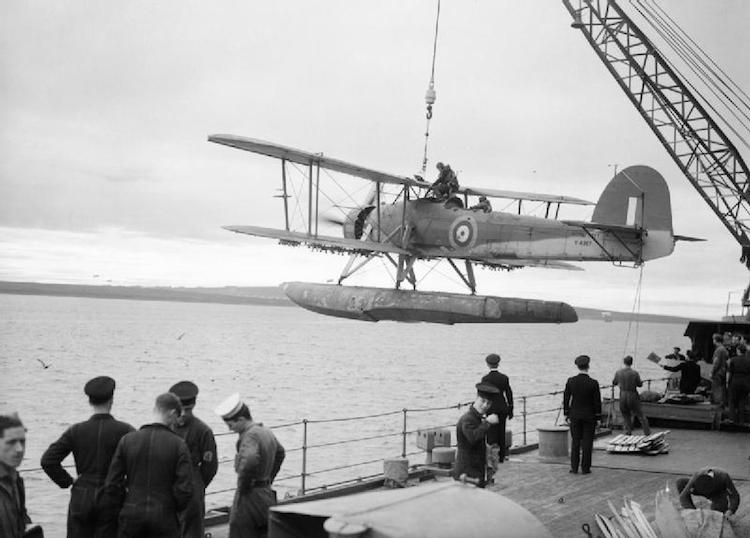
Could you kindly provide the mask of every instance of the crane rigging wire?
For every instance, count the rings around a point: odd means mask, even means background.
[[[723,99],[714,88],[717,84],[711,77],[709,73],[713,73],[713,78],[718,78],[710,68],[708,73],[696,65],[696,61],[692,57],[699,57],[693,47],[678,38],[673,37],[676,32],[663,18],[653,14],[653,11],[640,0],[634,0],[639,5],[635,5],[633,0],[629,0],[631,4],[666,43],[696,75],[719,101],[732,115],[746,131],[750,132],[750,127],[732,110],[732,106],[750,121],[750,116],[741,111],[739,107],[722,89],[718,90],[727,98]],[[695,93],[701,100],[721,121],[746,147],[750,148],[750,144],[745,138],[702,93],[680,70],[667,56],[661,54],[664,59],[670,66]]]
[[[700,53],[703,56],[709,61],[714,68],[720,72],[723,78],[716,77],[734,93],[746,108],[750,109],[750,96],[712,59],[682,28],[669,14],[654,1],[654,5],[679,31]],[[724,80],[728,80],[734,88],[733,90]],[[742,99],[743,95],[748,101]]]
[[[430,123],[433,113],[432,107],[436,100],[436,93],[434,87],[434,82],[436,55],[439,28],[440,10],[440,0],[437,0],[437,9],[435,25],[431,71],[430,82],[425,96],[426,108],[426,126],[424,135],[425,139],[424,144],[424,150],[421,171],[423,176],[425,176],[428,159],[428,147]]]
[[[728,100],[737,108],[736,104],[728,98],[723,100],[715,88],[716,84],[704,70],[697,66],[693,57],[696,53],[687,45],[687,51],[671,38],[673,30],[658,21],[657,17],[651,18],[646,14],[651,14],[650,10],[638,0],[636,0],[642,7],[633,6],[652,27],[656,32],[674,51],[693,73],[705,84],[708,89],[739,123],[743,127],[750,132],[748,127],[731,108],[727,101]],[[716,117],[722,121],[726,128],[733,132],[744,145],[750,148],[750,144],[722,114],[680,70],[674,63],[662,54],[663,58],[670,66],[693,91],[706,107],[712,110]]]
[[[745,110],[750,111],[750,107],[735,90],[725,82],[725,78],[737,86],[731,78],[722,71],[723,77],[719,76],[716,72],[706,61],[704,57],[716,66],[716,64],[691,38],[692,46],[681,35],[687,36],[680,26],[661,8],[654,4],[663,14],[663,16],[656,12],[652,7],[648,6],[649,0],[636,0],[643,8],[664,31],[669,37],[668,43],[673,50],[678,53],[684,62],[692,67],[693,72],[697,74],[706,85],[728,110],[733,108],[746,119],[750,121],[750,116]],[[724,96],[724,101],[716,94],[716,90]],[[739,117],[730,110],[738,121],[743,122]],[[727,90],[733,95],[734,99],[727,94]],[[653,22],[647,21],[653,26]],[[741,104],[736,103],[736,99]],[[711,89],[712,85],[715,90]]]

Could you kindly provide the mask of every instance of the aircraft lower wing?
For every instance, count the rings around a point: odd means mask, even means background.
[[[296,244],[303,243],[311,247],[330,251],[366,254],[374,252],[409,255],[409,252],[394,245],[375,242],[320,235],[314,236],[299,232],[254,226],[233,225],[222,227],[230,231],[254,236],[278,239],[281,243]]]
[[[492,268],[506,269],[508,270],[526,267],[543,268],[557,269],[575,271],[583,271],[583,268],[570,263],[554,260],[517,259],[498,259],[483,261],[477,261],[476,263]]]

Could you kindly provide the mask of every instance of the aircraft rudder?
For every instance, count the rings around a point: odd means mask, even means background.
[[[625,168],[616,175],[605,188],[594,209],[592,220],[597,223],[621,226],[631,226],[645,230],[642,258],[646,260],[670,255],[674,248],[670,193],[666,181],[658,171],[646,165],[633,165]]]
[[[595,207],[592,220],[597,223],[621,226],[633,226],[640,227],[650,230],[665,230],[672,231],[671,204],[669,191],[666,181],[660,173],[651,167],[643,165],[634,165],[626,168],[619,172],[606,186]]]

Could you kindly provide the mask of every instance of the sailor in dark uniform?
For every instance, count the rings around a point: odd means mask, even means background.
[[[590,473],[595,427],[601,416],[601,399],[599,383],[594,379],[590,378],[588,374],[590,359],[586,354],[577,357],[574,361],[580,372],[577,376],[568,378],[564,392],[563,408],[566,418],[569,422],[572,442],[571,451],[571,473],[578,473],[580,463],[581,471],[584,475]]]
[[[496,414],[499,420],[498,424],[490,426],[487,435],[487,443],[490,448],[490,456],[488,460],[488,471],[492,473],[488,475],[488,481],[492,482],[498,464],[504,462],[506,446],[505,439],[506,419],[513,419],[513,395],[508,376],[498,371],[498,366],[501,359],[498,354],[492,353],[487,356],[485,362],[491,371],[482,378],[482,383],[488,383],[496,387],[499,393],[492,398],[488,414]]]
[[[184,441],[171,429],[182,414],[182,407],[178,398],[173,393],[164,393],[156,398],[154,409],[154,422],[124,436],[118,445],[112,460],[98,505],[106,508],[119,510],[119,538],[179,538],[181,533],[178,513],[185,509],[193,497],[192,472],[189,451]]]
[[[111,413],[115,380],[104,375],[90,380],[84,387],[84,392],[88,397],[94,413],[87,421],[75,424],[67,429],[58,440],[51,444],[42,456],[41,465],[48,476],[62,488],[72,487],[67,522],[67,537],[108,537],[117,535],[117,515],[97,510],[95,503],[96,492],[104,483],[109,466],[119,441],[126,434],[135,430],[131,425],[114,419]],[[62,466],[62,462],[72,451],[78,477],[74,480]]]
[[[485,419],[484,415],[490,407],[491,399],[499,395],[499,390],[494,386],[488,383],[477,383],[477,396],[467,412],[460,418],[456,426],[457,452],[453,475],[454,479],[460,480],[462,475],[477,480],[479,487],[484,487],[486,483],[485,477],[486,463],[486,445],[485,438],[491,425],[499,423],[498,415],[490,414]]]
[[[212,430],[202,421],[193,415],[193,410],[199,390],[195,384],[189,381],[180,381],[168,390],[179,398],[183,407],[183,413],[174,426],[174,431],[185,440],[190,453],[193,471],[193,497],[187,508],[179,514],[182,534],[182,538],[204,538],[205,490],[216,474],[218,466],[216,442]]]

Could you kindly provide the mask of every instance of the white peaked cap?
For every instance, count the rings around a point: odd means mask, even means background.
[[[243,404],[239,393],[234,393],[223,401],[215,408],[214,412],[223,419],[225,420],[230,418],[239,412]]]

